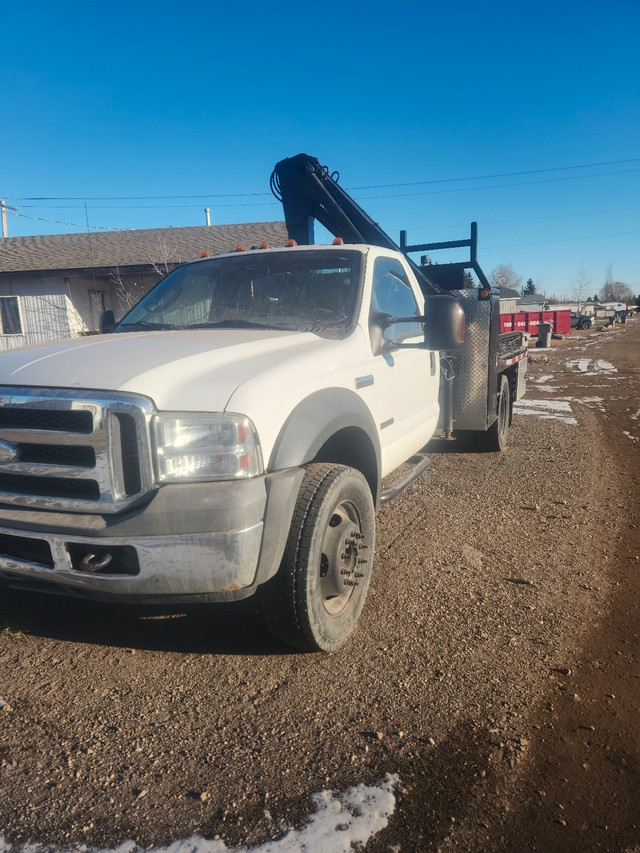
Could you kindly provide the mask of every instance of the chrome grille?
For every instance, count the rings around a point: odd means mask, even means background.
[[[119,512],[134,503],[154,488],[150,446],[150,419],[155,410],[151,399],[128,394],[109,396],[96,392],[68,390],[0,387],[0,502],[38,508],[109,513]]]

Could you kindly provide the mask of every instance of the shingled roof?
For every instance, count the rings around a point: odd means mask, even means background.
[[[266,241],[275,246],[283,245],[287,237],[284,221],[228,225],[202,226],[36,236],[0,238],[0,272],[17,272],[107,268],[179,263],[196,258],[205,250],[213,254],[230,251],[239,243],[248,248]]]

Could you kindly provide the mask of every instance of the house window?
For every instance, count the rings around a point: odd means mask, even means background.
[[[22,335],[23,331],[20,311],[19,300],[17,296],[2,296],[0,299],[0,313],[1,335]]]

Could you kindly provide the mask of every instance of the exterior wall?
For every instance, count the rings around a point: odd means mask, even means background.
[[[18,286],[0,282],[0,296],[13,296],[18,298],[21,334],[6,334],[3,327],[0,331],[0,350],[6,350],[70,336],[70,330],[66,289],[62,283],[49,283],[39,280]]]
[[[71,334],[85,334],[98,331],[100,313],[104,310],[113,310],[116,318],[119,319],[163,276],[159,273],[149,273],[131,274],[115,270],[112,274],[93,277],[72,275],[68,280],[69,299],[77,315]]]
[[[500,314],[511,314],[515,313],[516,309],[516,298],[500,298]]]
[[[157,272],[132,274],[117,270],[112,279],[111,302],[105,307],[114,311],[116,320],[121,319],[140,299],[146,293],[162,279],[166,273],[162,269]]]
[[[129,274],[116,270],[112,273],[93,276],[71,273],[67,276],[57,272],[47,275],[35,274],[29,278],[0,274],[0,296],[17,296],[21,329],[20,334],[5,334],[0,321],[0,351],[63,338],[96,333],[99,328],[99,318],[102,310],[109,309],[114,311],[116,319],[120,319],[162,276],[160,272]]]

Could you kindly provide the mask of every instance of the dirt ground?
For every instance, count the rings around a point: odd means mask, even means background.
[[[294,655],[270,637],[253,601],[217,608],[134,609],[7,591],[0,602],[0,831],[6,841],[113,847],[130,838],[145,848],[198,834],[234,845],[256,845],[302,823],[312,810],[309,794],[398,775],[402,784],[390,824],[365,846],[368,853],[395,851],[640,851],[640,763],[640,318],[610,330],[575,333],[544,351],[533,351],[526,399],[517,407],[507,449],[501,454],[478,454],[460,442],[431,442],[432,466],[420,480],[380,512],[373,586],[358,629],[342,650],[330,655]]]

